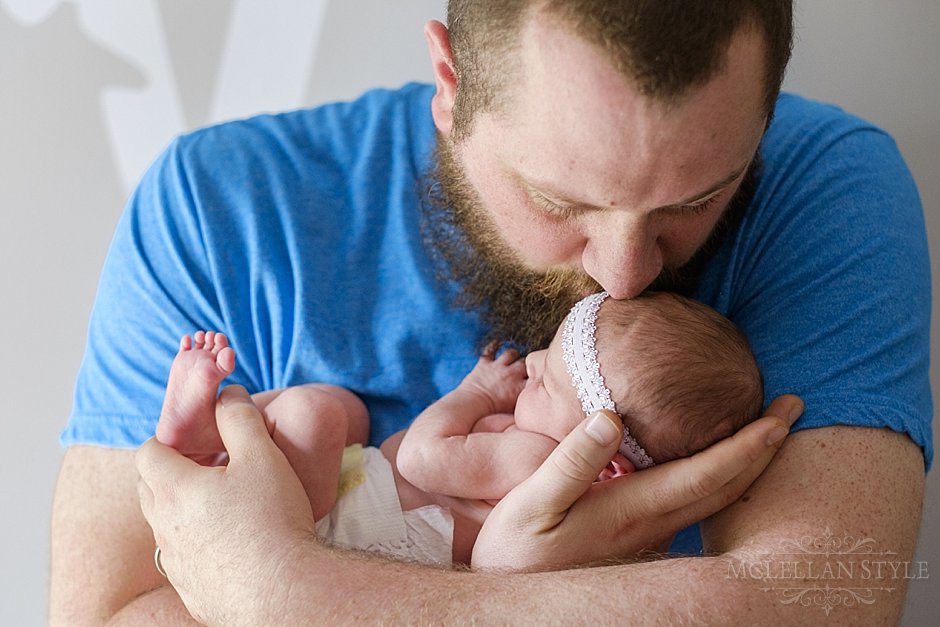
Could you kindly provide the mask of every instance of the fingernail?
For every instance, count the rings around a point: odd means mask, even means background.
[[[585,427],[585,431],[598,443],[605,446],[616,440],[620,435],[620,431],[607,416],[598,411],[589,421]]]
[[[788,419],[791,424],[797,420],[802,413],[804,408],[802,402],[795,402],[791,404],[788,414]]]
[[[242,396],[237,395],[232,399],[232,393],[241,393],[247,396],[247,390],[242,386],[237,384],[233,384],[225,387],[219,395],[218,399],[222,407],[226,407],[234,402],[245,402],[246,399]],[[223,394],[227,390],[231,390],[230,394]]]
[[[766,442],[767,446],[772,446],[776,444],[782,440],[787,436],[789,432],[786,428],[778,426],[769,432]]]

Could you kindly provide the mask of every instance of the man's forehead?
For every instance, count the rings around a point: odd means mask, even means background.
[[[670,108],[640,94],[610,62],[604,52],[551,21],[532,18],[523,32],[520,51],[525,77],[515,88],[512,107],[500,127],[508,135],[503,145],[508,166],[530,180],[565,182],[595,204],[661,206],[705,190],[742,167],[754,154],[764,127],[761,55],[754,52],[764,44],[756,34],[735,36],[724,72],[677,107]],[[671,198],[656,194],[668,188]]]

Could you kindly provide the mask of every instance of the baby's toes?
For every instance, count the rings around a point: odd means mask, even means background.
[[[219,351],[216,358],[216,364],[221,370],[227,374],[229,374],[234,371],[235,365],[235,352],[231,347],[223,346]]]
[[[213,352],[217,354],[219,353],[228,346],[228,342],[226,336],[222,333],[216,333],[214,340]]]
[[[193,343],[191,336],[187,335],[183,335],[180,340],[180,347],[179,345],[180,352],[184,352],[188,351],[192,349]]]

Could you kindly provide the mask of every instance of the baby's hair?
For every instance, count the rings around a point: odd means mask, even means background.
[[[601,371],[625,424],[651,457],[658,463],[693,454],[730,435],[759,416],[763,406],[763,380],[746,337],[734,324],[706,305],[671,293],[647,292],[634,299],[617,301],[607,298],[598,315],[596,338]]]

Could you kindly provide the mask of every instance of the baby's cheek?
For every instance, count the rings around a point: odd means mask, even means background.
[[[534,392],[537,388],[533,385],[528,385],[518,396],[514,413],[516,425],[520,430],[538,433],[542,432],[540,427],[544,423],[539,418],[539,413]]]

